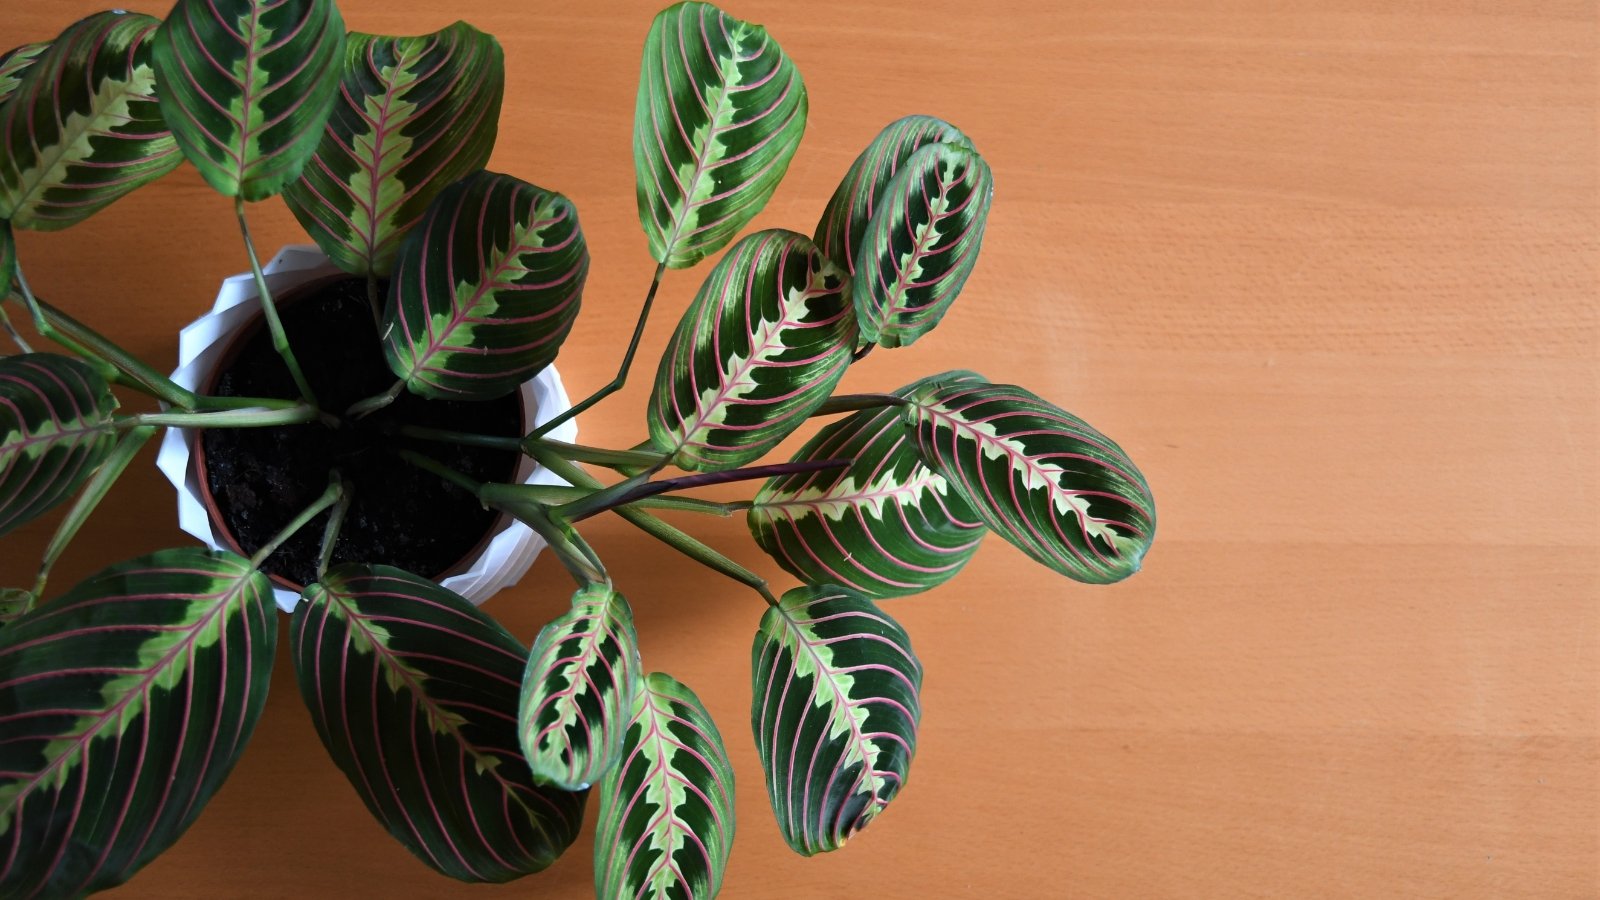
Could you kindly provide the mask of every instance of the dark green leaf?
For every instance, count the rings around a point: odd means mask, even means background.
[[[599,806],[594,859],[596,898],[714,898],[719,891],[735,833],[734,774],[719,732],[702,703],[690,689],[664,673],[649,674],[635,701],[619,763],[608,771],[598,786]]]
[[[950,490],[945,478],[924,465],[898,408],[886,407],[858,412],[819,431],[793,458],[794,462],[847,459],[850,467],[782,476],[771,479],[760,489],[748,514],[748,524],[758,544],[790,573],[810,584],[832,583],[847,586],[873,597],[897,597],[921,592],[951,579],[973,555],[986,531],[962,496]],[[905,397],[922,385],[920,381],[895,393]]]
[[[314,156],[298,181],[285,188],[284,198],[302,225],[340,268],[355,274],[389,276],[402,238],[420,220],[439,190],[486,165],[495,140],[504,85],[504,56],[495,38],[459,21],[443,30],[416,37],[387,37],[351,32],[346,41],[341,89]]]
[[[345,34],[343,21],[333,0],[179,0],[156,36],[153,59],[163,114],[182,151],[210,185],[225,196],[257,201],[277,194],[298,177],[319,142],[338,90]]]
[[[1147,483],[1124,450],[1083,421],[1020,387],[933,379],[911,394],[912,404],[902,408],[925,461],[948,479],[952,488],[967,500],[984,524],[1040,562],[1078,581],[1109,584],[1136,573],[1157,529],[1155,507]]]
[[[118,404],[104,380],[86,365],[74,359],[49,353],[35,353],[0,357],[0,536],[37,516],[69,497],[90,475],[117,440],[110,419]]]
[[[384,317],[385,351],[391,369],[416,394],[433,398],[490,399],[509,393],[555,360],[579,310],[590,259],[575,207],[566,197],[506,175],[480,171],[445,189],[435,200],[423,222],[406,237],[399,252],[391,295]]]
[[[735,19],[708,3],[682,2],[657,14],[645,41],[636,106],[633,141],[639,214],[654,258],[671,268],[686,268],[726,246],[768,201],[786,170],[804,131],[807,107],[805,87],[797,69],[763,27]]]
[[[876,206],[894,175],[910,156],[926,145],[942,142],[972,147],[965,135],[953,125],[932,116],[914,115],[898,120],[885,127],[852,164],[827,205],[816,229],[815,242],[835,262],[853,274],[865,233]]]
[[[880,814],[901,790],[914,754],[921,711],[919,695],[923,672],[904,630],[862,594],[832,585],[792,589],[764,615],[753,646],[754,692],[751,717],[757,749],[766,775],[769,798],[784,838],[796,852],[808,856],[837,849]]]
[[[156,105],[152,47],[158,19],[138,14],[103,11],[71,25],[21,73],[12,98],[0,106],[0,218],[9,219],[14,227],[48,231],[63,229],[82,220],[144,184],[172,170],[182,159]]]
[[[863,344],[877,343],[886,348],[908,346],[936,325],[957,297],[977,261],[993,192],[990,168],[973,149],[938,142],[916,151],[900,168],[877,201],[854,266],[852,294]]]
[[[0,897],[72,897],[120,884],[181,837],[226,778],[252,734],[267,696],[278,631],[268,578],[235,554],[188,549],[162,551],[109,567],[48,605],[36,608],[0,632],[0,827]]]
[[[676,329],[660,363],[648,409],[651,441],[680,467],[694,471],[733,469],[762,456],[802,423],[828,397],[848,367],[856,340],[856,324],[850,306],[844,273],[821,254],[808,238],[792,232],[773,230],[754,233],[739,241],[715,266]]]
[[[389,566],[336,567],[307,589],[294,614],[291,635],[300,690],[323,744],[375,817],[410,851],[441,873],[466,881],[501,882],[544,869],[570,845],[582,823],[584,795],[536,786],[518,744],[516,716],[519,682],[527,652],[503,628],[460,596],[419,577]]]
[[[597,782],[619,758],[635,697],[641,688],[641,670],[632,613],[625,599],[608,585],[590,585],[574,594],[571,609],[543,628],[532,647],[522,681],[519,711],[521,745],[537,780],[570,790],[584,789]]]
[[[50,47],[50,42],[39,42],[18,46],[0,55],[0,104],[4,104],[15,92],[20,84],[23,73]]]

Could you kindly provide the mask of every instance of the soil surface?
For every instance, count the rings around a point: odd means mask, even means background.
[[[355,494],[333,554],[333,562],[387,563],[429,578],[442,575],[480,545],[498,517],[467,492],[402,461],[391,451],[401,446],[425,453],[478,481],[510,481],[520,458],[515,452],[407,439],[395,434],[401,423],[487,435],[514,436],[524,433],[517,393],[488,402],[426,400],[406,392],[388,407],[336,430],[317,423],[282,427],[208,430],[202,435],[207,480],[223,520],[246,555],[258,549],[327,489],[330,470],[338,469]],[[285,333],[322,408],[337,415],[355,402],[385,390],[396,380],[386,364],[368,305],[364,278],[339,276],[278,298]],[[217,395],[292,398],[298,393],[263,323],[240,339],[239,350],[211,391]],[[314,581],[326,512],[298,532],[265,562],[264,570],[301,585]]]

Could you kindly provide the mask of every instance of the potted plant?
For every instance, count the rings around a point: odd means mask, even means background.
[[[166,18],[103,12],[0,59],[0,272],[10,307],[65,352],[36,352],[7,324],[22,353],[0,358],[0,533],[68,503],[34,584],[0,594],[0,896],[72,896],[119,884],[178,839],[230,771],[261,713],[276,651],[272,574],[295,586],[289,649],[304,700],[328,753],[378,820],[426,865],[464,881],[505,881],[546,868],[579,832],[587,792],[596,791],[596,896],[715,895],[734,839],[734,771],[716,725],[688,686],[644,666],[628,602],[580,531],[584,519],[613,513],[765,600],[753,638],[751,728],[781,835],[802,855],[834,850],[886,809],[905,783],[916,746],[922,672],[909,638],[885,607],[952,578],[991,530],[1039,562],[1081,583],[1112,583],[1137,571],[1155,533],[1154,503],[1142,475],[1116,443],[1029,390],[950,370],[885,393],[836,394],[843,372],[866,353],[911,345],[935,327],[975,266],[992,195],[992,173],[968,135],[930,115],[892,121],[849,168],[811,237],[778,228],[743,234],[786,170],[804,129],[807,97],[799,71],[771,35],[706,3],[683,2],[658,14],[645,37],[634,134],[639,213],[656,267],[616,379],[560,413],[524,422],[515,395],[555,360],[581,304],[588,255],[576,208],[560,193],[484,169],[503,93],[499,45],[464,23],[416,38],[349,34],[331,0],[180,0]],[[235,207],[261,320],[221,352],[218,378],[186,388],[35,293],[12,249],[11,230],[68,227],[187,160]],[[366,538],[447,530],[425,510],[387,509],[373,476],[426,483],[466,511],[513,517],[540,536],[576,583],[570,607],[526,646],[438,578],[450,568]],[[228,475],[210,485],[224,549],[176,548],[116,564],[52,597],[50,567],[140,447],[162,429]],[[623,385],[663,276],[718,255],[656,369],[642,445],[619,449],[582,446],[554,432]],[[276,291],[250,237],[245,204],[281,195],[341,274]],[[658,508],[747,517],[754,539],[799,585],[784,591],[654,514]],[[816,417],[837,415],[786,462],[761,462],[780,441]],[[752,499],[721,503],[693,493],[707,484],[761,480]],[[119,415],[113,384],[159,399],[162,410]],[[549,474],[544,483],[519,483],[522,456]]]

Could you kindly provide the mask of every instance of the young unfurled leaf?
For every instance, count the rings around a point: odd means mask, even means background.
[[[618,764],[608,771],[597,788],[599,805],[594,858],[596,898],[677,897],[711,900],[719,891],[735,833],[734,774],[720,733],[702,703],[690,689],[663,672],[649,675],[636,698]]]
[[[317,146],[338,91],[345,35],[344,24],[333,0],[179,0],[156,35],[153,58],[161,110],[182,151],[212,187],[225,196],[257,201],[277,194],[298,177]]]
[[[84,363],[56,354],[32,353],[0,357],[0,536],[65,500],[89,477],[116,442],[110,419],[118,404],[104,380]]]
[[[151,59],[153,38],[160,21],[142,14],[102,12],[76,22],[29,61],[30,48],[19,48],[0,65],[1,92],[8,78],[15,78],[12,97],[0,105],[0,218],[9,219],[14,227],[50,231],[74,225],[140,186],[172,170],[182,159],[158,108]]]
[[[771,229],[741,239],[715,266],[676,329],[659,366],[648,409],[651,441],[680,467],[696,472],[736,468],[763,455],[802,423],[829,395],[848,367],[856,339],[856,323],[850,307],[844,272],[824,257],[808,238],[792,232]]]
[[[439,190],[486,165],[495,140],[504,86],[504,56],[495,38],[459,21],[440,31],[416,37],[387,37],[351,32],[345,46],[342,80],[333,111],[311,161],[298,180],[286,188],[283,197],[301,223],[340,269],[359,275],[389,276],[402,238],[420,220]]]
[[[973,149],[945,143],[935,143],[916,151],[900,168],[877,201],[855,261],[852,294],[863,344],[876,343],[886,348],[909,346],[938,323],[960,292],[977,261],[993,192],[990,168]]]
[[[0,897],[74,897],[120,884],[179,839],[227,777],[251,736],[266,700],[277,636],[270,581],[238,555],[187,548],[161,551],[110,567],[0,631],[0,839]]]
[[[746,519],[757,543],[785,569],[808,584],[840,583],[873,597],[899,597],[924,591],[952,578],[974,554],[986,530],[961,495],[951,490],[944,477],[925,466],[897,407],[887,407],[860,411],[822,429],[796,453],[793,462],[838,459],[851,460],[847,468],[778,476],[766,482],[756,496]],[[919,382],[895,392],[905,397],[923,384]]]
[[[521,744],[536,779],[568,790],[585,789],[599,780],[619,758],[636,694],[641,688],[641,670],[632,613],[625,599],[608,585],[590,585],[575,593],[570,610],[543,628],[531,649],[522,681],[519,713]]]
[[[890,181],[907,159],[924,146],[942,142],[971,148],[971,144],[961,131],[949,123],[931,116],[913,115],[898,120],[885,127],[855,160],[826,206],[816,230],[814,240],[824,253],[849,272],[854,273],[858,253],[870,220]]]
[[[725,247],[768,201],[787,168],[804,131],[807,107],[806,90],[797,68],[762,27],[736,19],[708,3],[682,2],[658,13],[645,40],[636,107],[633,140],[639,213],[653,257],[670,268],[685,268]]]
[[[420,577],[392,567],[351,565],[336,567],[307,589],[295,611],[290,631],[300,691],[324,745],[371,812],[397,840],[436,871],[465,881],[502,882],[546,868],[571,844],[582,823],[584,795],[535,785],[518,743],[516,714],[520,679],[527,652],[502,627],[458,595]]]
[[[808,856],[834,850],[879,815],[902,789],[915,749],[920,710],[921,668],[904,630],[864,596],[833,584],[792,589],[764,615],[753,645],[754,693],[751,717],[757,748],[766,776],[769,797],[783,837],[797,853]]]
[[[1144,477],[1119,446],[1079,419],[1020,387],[933,379],[910,395],[911,404],[902,409],[926,463],[945,476],[987,526],[1036,560],[1078,581],[1109,584],[1136,573],[1157,529],[1154,502]]]
[[[480,171],[446,188],[435,200],[424,219],[403,241],[395,267],[395,276],[382,327],[389,366],[412,393],[434,398],[490,399],[507,394],[554,361],[578,313],[590,259],[575,207],[566,197],[507,175]]]
[[[50,47],[50,42],[39,42],[18,46],[0,55],[0,104],[4,104],[16,91],[26,70]]]

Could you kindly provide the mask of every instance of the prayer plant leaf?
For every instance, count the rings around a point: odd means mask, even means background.
[[[809,584],[835,583],[877,598],[905,596],[927,590],[952,578],[975,553],[986,530],[963,497],[950,489],[944,477],[924,465],[898,407],[863,410],[823,428],[796,453],[792,462],[850,459],[849,467],[780,476],[768,480],[757,494],[746,518],[757,543],[789,573]],[[921,386],[921,381],[895,392],[905,397]]]
[[[225,196],[257,201],[276,195],[298,178],[320,141],[339,88],[345,36],[344,23],[333,0],[179,0],[156,35],[153,56],[161,110],[182,151],[211,186]]]
[[[285,189],[284,198],[300,222],[340,269],[359,275],[389,276],[402,238],[421,219],[434,197],[445,187],[486,165],[495,141],[504,86],[504,54],[495,38],[459,21],[442,30],[416,37],[390,37],[351,32],[347,39],[338,97],[313,157],[298,180]]]
[[[667,674],[649,674],[635,700],[618,763],[609,770],[598,785],[599,807],[594,858],[596,897],[603,899],[644,897],[714,898],[719,891],[735,833],[734,774],[720,733],[703,704],[691,690]]]
[[[1039,562],[1076,580],[1088,583],[1114,583],[1137,571],[1157,529],[1154,501],[1144,477],[1121,448],[1080,419],[1018,386],[932,379],[910,394],[911,403],[901,411],[915,435],[921,455],[972,507],[984,524]]]
[[[916,151],[928,145],[942,142],[971,148],[970,142],[961,131],[949,123],[931,116],[913,115],[892,122],[882,130],[852,164],[825,208],[816,230],[814,240],[824,253],[852,274],[870,220],[891,179]]]
[[[13,51],[0,65],[0,94],[11,94],[0,106],[0,218],[9,219],[15,228],[49,231],[67,228],[176,167],[182,158],[157,106],[151,56],[158,20],[147,15],[103,11],[74,23],[49,45],[30,45]]]
[[[532,647],[522,681],[519,714],[521,745],[537,780],[568,790],[581,790],[597,782],[619,759],[635,699],[641,687],[641,668],[631,610],[625,599],[608,585],[584,586],[573,597],[571,609],[542,629]]]
[[[752,725],[772,804],[782,836],[797,853],[808,856],[837,849],[884,810],[903,787],[915,750],[921,711],[919,695],[923,672],[904,630],[862,594],[833,585],[794,588],[763,616],[753,647]]]
[[[764,28],[733,18],[707,2],[682,2],[658,13],[648,33],[643,52],[633,134],[638,209],[653,258],[670,268],[685,268],[725,247],[768,201],[786,170],[804,131],[807,108],[806,90],[797,68]]]
[[[118,404],[104,380],[83,362],[47,352],[0,357],[0,536],[66,500],[93,472],[117,441],[111,418]]]
[[[270,580],[236,554],[188,548],[161,551],[107,568],[61,596],[0,630],[0,843],[0,897],[75,897],[122,883],[181,837],[229,774],[250,737],[266,701],[278,634]]]
[[[876,343],[886,348],[908,346],[935,327],[960,293],[977,260],[994,189],[989,165],[971,148],[936,142],[915,152],[897,171],[876,203],[853,268],[852,294],[863,344]]]
[[[574,205],[562,195],[506,175],[480,171],[444,189],[401,245],[383,322],[384,348],[391,369],[413,393],[432,398],[480,400],[504,396],[554,361],[578,313],[590,258]]]
[[[797,427],[827,399],[849,365],[856,341],[856,322],[850,306],[845,274],[802,235],[771,229],[744,237],[713,268],[670,340],[659,367],[647,411],[652,443],[682,468],[693,471],[718,471],[737,467],[761,457]]]
[[[16,91],[24,74],[50,46],[50,42],[37,42],[19,46],[0,54],[0,104],[4,104]]]
[[[535,785],[518,741],[516,711],[525,649],[501,626],[457,594],[402,570],[385,566],[345,565],[332,569],[306,590],[294,613],[290,634],[300,691],[325,748],[372,813],[399,842],[436,871],[467,882],[502,882],[545,869],[571,844],[582,824],[584,795]]]

